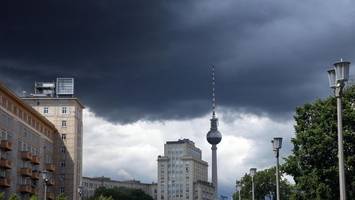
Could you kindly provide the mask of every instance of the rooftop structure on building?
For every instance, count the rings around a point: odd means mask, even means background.
[[[74,78],[56,78],[56,81],[44,82],[35,82],[34,89],[34,93],[30,94],[30,96],[35,97],[73,97],[74,95]]]

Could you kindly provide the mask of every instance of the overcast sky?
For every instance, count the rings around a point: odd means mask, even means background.
[[[166,140],[174,140],[185,137],[193,139],[203,151],[204,159],[210,162],[210,149],[204,137],[208,130],[211,109],[210,74],[211,64],[216,66],[218,116],[223,139],[219,146],[220,192],[227,194],[233,191],[235,178],[242,176],[250,167],[266,168],[273,163],[270,141],[273,136],[284,136],[286,145],[282,152],[287,155],[292,147],[289,140],[293,134],[292,114],[297,106],[330,95],[326,71],[333,62],[342,58],[355,62],[355,2],[348,0],[295,0],[291,1],[279,0],[129,0],[87,0],[83,1],[53,0],[22,1],[16,0],[2,0],[0,4],[0,80],[19,93],[23,91],[32,92],[34,81],[50,81],[59,76],[75,77],[75,93],[86,106],[84,125],[84,172],[86,176],[104,175],[122,179],[132,178],[156,182],[156,156],[163,153],[163,145]],[[105,158],[105,162],[98,164],[98,158]],[[130,167],[133,160],[137,167]]]

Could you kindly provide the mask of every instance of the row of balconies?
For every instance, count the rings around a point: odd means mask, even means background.
[[[31,186],[31,184],[21,184],[19,188],[19,192],[24,193],[36,194],[38,193],[37,189]],[[11,186],[11,180],[9,178],[5,178],[3,177],[1,178],[0,179],[0,187],[5,188],[7,188]],[[53,186],[54,184],[54,180],[51,179],[47,184],[49,186]],[[48,198],[50,198],[51,194],[52,193],[48,193]],[[54,195],[53,198],[51,199],[54,199]]]
[[[31,177],[31,179],[35,180],[39,180],[40,178],[40,172],[36,171],[32,171],[32,169],[27,167],[23,167],[25,168],[20,168],[19,173],[21,175],[27,177]],[[10,187],[10,179],[2,177],[0,177],[0,187]],[[11,161],[5,160],[0,160],[0,166],[2,167],[11,168]],[[54,165],[52,164],[47,164],[45,168],[49,171],[54,171]],[[48,186],[51,186],[55,184],[54,180],[52,179],[50,179],[47,183]]]
[[[38,180],[40,176],[40,173],[37,171],[32,171],[32,169],[28,168],[24,167],[26,168],[20,168],[19,172],[20,174],[20,175],[28,177],[30,177],[35,180]],[[49,185],[54,185],[54,182],[49,181],[51,182],[49,183],[47,184]]]
[[[26,161],[32,161],[30,162],[36,165],[39,165],[40,164],[40,160],[38,156],[34,155],[33,155],[28,151],[22,151],[21,154],[21,158]]]
[[[38,194],[38,189],[34,187],[33,187],[29,184],[22,184],[21,186],[20,184],[19,191],[19,192],[24,193],[34,194]],[[54,193],[50,192],[47,192],[47,198],[50,199],[54,199]]]
[[[0,168],[7,169],[11,169],[12,167],[12,162],[10,160],[4,159],[0,159]],[[54,164],[46,164],[45,167],[46,170],[51,172],[55,171],[55,167]],[[31,170],[30,168],[27,169]]]

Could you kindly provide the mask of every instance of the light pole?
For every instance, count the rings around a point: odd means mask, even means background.
[[[83,191],[83,187],[81,185],[78,187],[78,192],[80,200],[82,197]]]
[[[47,184],[49,180],[48,176],[48,172],[45,170],[40,173],[42,173],[42,177],[44,182],[44,200],[47,200],[46,195],[47,197]]]
[[[238,193],[239,200],[241,200],[241,190],[242,186],[241,181],[238,181],[237,179],[236,184],[236,190]]]
[[[345,85],[345,83],[348,79],[349,75],[349,72],[350,62],[344,61],[341,58],[341,61],[334,64],[334,68],[328,70],[329,83],[331,88],[335,89],[335,95],[337,99],[337,113],[338,135],[338,154],[339,176],[340,196],[340,200],[346,200],[345,178],[344,167],[344,155],[343,150],[342,117],[342,97],[343,89]]]
[[[254,181],[254,177],[256,173],[256,170],[258,169],[254,168],[250,168],[250,174],[252,181],[252,200],[255,200],[255,190]]]
[[[276,137],[271,141],[273,146],[273,150],[275,154],[276,158],[276,192],[277,200],[280,200],[280,191],[279,180],[279,150],[281,149],[282,145],[282,138],[280,137]]]

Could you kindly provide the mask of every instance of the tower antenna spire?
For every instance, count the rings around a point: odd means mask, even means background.
[[[215,68],[212,64],[212,117],[210,120],[211,124],[210,125],[210,131],[208,132],[206,137],[208,142],[213,146],[211,147],[212,153],[212,182],[215,190],[214,193],[214,200],[218,199],[218,185],[217,164],[217,144],[219,144],[222,138],[221,134],[218,130],[218,118],[216,118],[216,114],[215,110],[216,106],[215,89]]]
[[[215,111],[216,105],[215,90],[215,83],[216,85],[215,78],[215,67],[216,66],[212,65],[212,117],[215,118]]]

